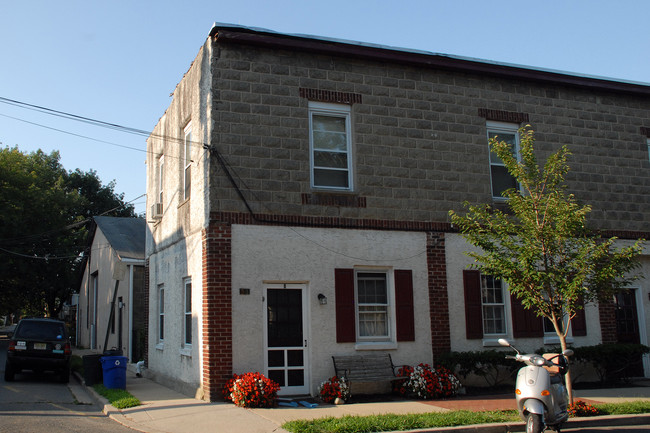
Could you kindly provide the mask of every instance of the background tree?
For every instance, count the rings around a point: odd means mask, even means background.
[[[525,307],[550,320],[559,338],[562,350],[567,348],[566,338],[571,320],[584,303],[611,300],[612,294],[627,286],[637,277],[631,273],[639,265],[638,256],[641,252],[641,240],[627,246],[618,245],[616,238],[603,239],[594,231],[587,228],[587,217],[591,206],[578,204],[574,196],[566,192],[565,177],[569,170],[567,159],[570,153],[565,145],[548,158],[542,171],[538,166],[534,150],[534,134],[528,125],[520,130],[520,161],[511,145],[497,139],[490,139],[490,148],[504,163],[509,173],[516,179],[521,188],[504,191],[507,212],[488,205],[465,205],[469,210],[464,216],[450,210],[451,221],[471,244],[479,247],[481,251],[466,253],[475,259],[475,266],[483,273],[499,277],[507,283],[509,290]]]
[[[82,254],[86,246],[88,226],[93,216],[104,214],[112,216],[134,217],[133,206],[123,202],[123,195],[114,194],[114,182],[102,186],[96,172],[66,171],[60,163],[58,151],[48,155],[39,150],[29,154],[22,153],[16,148],[2,148],[0,152],[0,315],[18,311],[25,314],[56,316],[77,285]]]

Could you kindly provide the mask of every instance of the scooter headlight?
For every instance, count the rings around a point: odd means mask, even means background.
[[[536,366],[540,366],[540,367],[545,365],[546,361],[543,357],[537,357],[534,359],[534,363]]]

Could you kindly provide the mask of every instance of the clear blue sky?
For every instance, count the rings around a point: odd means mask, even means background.
[[[309,34],[449,54],[639,82],[650,82],[650,0],[549,0],[541,1],[464,0],[337,1],[282,0],[268,1],[233,0],[136,1],[52,0],[4,1],[0,5],[0,96],[94,119],[150,131],[169,104],[170,96],[205,40],[214,22],[260,27],[280,32]],[[21,151],[58,150],[65,169],[96,170],[103,184],[116,180],[116,189],[128,202],[145,193],[145,138],[87,125],[0,103],[0,141],[3,147],[18,146]],[[144,199],[135,200],[136,212],[145,212]]]

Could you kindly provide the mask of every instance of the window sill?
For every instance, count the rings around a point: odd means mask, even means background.
[[[385,341],[387,342],[359,342],[355,344],[355,350],[360,351],[383,350],[388,350],[397,349],[397,342]]]
[[[192,348],[190,347],[185,347],[180,349],[180,355],[182,356],[191,358],[192,356]]]
[[[164,348],[164,343],[161,342],[161,343],[156,344],[155,349],[158,350],[162,351]]]

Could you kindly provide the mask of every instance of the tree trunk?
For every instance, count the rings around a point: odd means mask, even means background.
[[[569,404],[573,404],[574,400],[573,393],[571,378],[570,368],[571,362],[567,356],[567,372],[565,376],[565,382],[568,394]],[[567,349],[566,338],[564,333],[558,333],[559,338],[562,352],[563,352]]]

